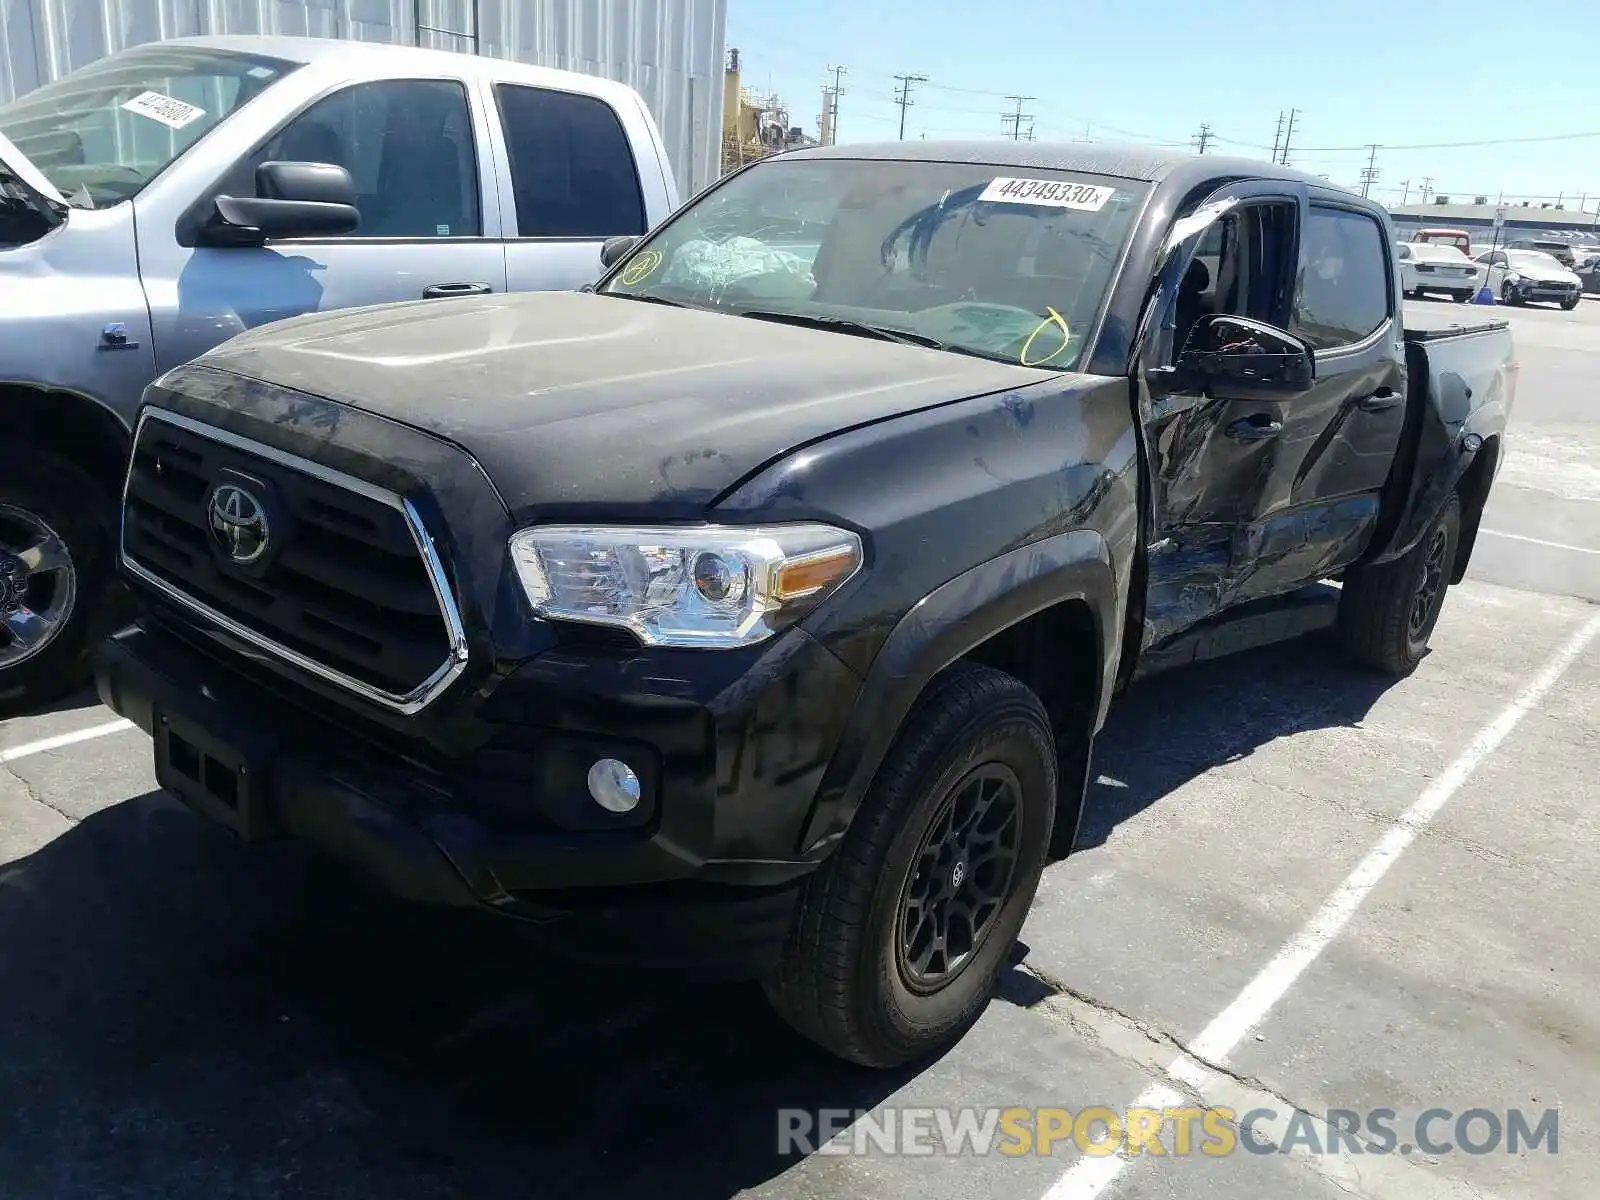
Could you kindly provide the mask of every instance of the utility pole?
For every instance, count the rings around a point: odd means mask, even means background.
[[[1405,206],[1409,196],[1409,188],[1411,181],[1408,179],[1402,182],[1403,194],[1401,206]]]
[[[1002,114],[1002,121],[1013,141],[1021,139],[1022,123],[1026,120],[1032,120],[1032,114],[1024,114],[1023,109],[1023,104],[1035,98],[1030,96],[1012,96],[1005,97],[1016,104],[1015,112]]]
[[[833,66],[829,68],[835,78],[831,93],[829,130],[830,136],[830,144],[837,144],[837,131],[839,111],[838,104],[839,97],[842,93],[841,80],[843,74],[847,73],[847,68],[840,66]]]
[[[895,101],[900,108],[899,140],[904,140],[905,132],[906,108],[915,102],[910,99],[910,91],[913,84],[927,81],[928,77],[920,75],[898,74],[894,76],[900,85]]]
[[[1212,136],[1211,126],[1207,123],[1202,123],[1201,127],[1194,140],[1197,147],[1197,155],[1204,155],[1206,151]]]
[[[1289,156],[1290,146],[1298,109],[1292,107],[1289,113],[1283,141],[1280,163],[1286,167],[1289,163]]]
[[[1030,120],[1028,131],[1024,139],[1031,142],[1037,140],[1036,137],[1034,121]]]
[[[1280,111],[1277,122],[1274,138],[1271,161],[1274,163],[1278,162],[1282,137],[1285,114],[1281,109]]]
[[[1423,178],[1421,186],[1421,203],[1426,204],[1431,194],[1431,188],[1432,176]]]
[[[1364,199],[1369,196],[1372,183],[1378,178],[1380,171],[1375,165],[1376,152],[1380,147],[1376,144],[1369,144],[1369,161],[1367,165],[1361,172],[1362,189],[1361,193]]]

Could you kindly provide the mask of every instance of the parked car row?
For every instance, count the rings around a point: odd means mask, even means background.
[[[1403,292],[1409,297],[1447,295],[1457,302],[1467,302],[1485,285],[1502,304],[1519,305],[1535,302],[1553,302],[1570,311],[1579,304],[1583,293],[1600,291],[1600,258],[1584,261],[1583,276],[1573,266],[1578,260],[1572,247],[1564,243],[1540,240],[1515,239],[1500,247],[1472,243],[1466,231],[1454,229],[1422,229],[1408,241],[1396,243]]]

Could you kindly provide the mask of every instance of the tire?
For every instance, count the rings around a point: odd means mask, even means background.
[[[89,683],[94,651],[123,609],[124,594],[113,573],[115,507],[102,485],[76,465],[47,453],[17,448],[0,451],[0,619],[6,626],[0,634],[0,711],[25,711]],[[34,563],[49,561],[55,569],[29,572],[16,556],[32,546]],[[18,637],[25,611],[34,615],[27,625],[32,647]]]
[[[1512,306],[1520,306],[1524,303],[1515,293],[1511,288],[1509,284],[1503,284],[1501,291],[1501,303]]]
[[[1474,295],[1473,291],[1459,292],[1452,293],[1452,297],[1456,303],[1466,303],[1470,301]]]
[[[762,984],[771,1005],[793,1029],[840,1058],[869,1067],[890,1068],[935,1055],[955,1043],[983,1010],[1033,900],[1050,844],[1056,801],[1056,751],[1050,723],[1037,697],[1015,678],[988,667],[961,664],[935,677],[913,708],[838,849],[806,882],[776,970]],[[942,960],[924,937],[938,921],[941,901],[916,902],[931,884],[935,893],[991,891],[990,912],[962,961]],[[969,810],[975,791],[991,795],[988,816],[968,817],[977,829],[1011,803],[1009,821],[990,830],[991,842],[1009,838],[1015,853],[1010,865],[938,854],[940,834],[960,829],[945,817]],[[944,915],[946,936],[969,927]],[[934,979],[941,962],[948,974]]]
[[[1580,303],[1581,297],[1578,297],[1571,300],[1561,302],[1561,308],[1567,311],[1571,311],[1576,309]]]
[[[1452,492],[1435,522],[1409,553],[1386,564],[1351,568],[1343,584],[1338,615],[1340,637],[1348,656],[1361,665],[1395,677],[1408,676],[1427,653],[1427,644],[1441,612],[1460,535],[1461,511],[1459,495]]]

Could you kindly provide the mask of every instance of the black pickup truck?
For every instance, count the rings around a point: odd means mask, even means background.
[[[1423,656],[1449,584],[1461,579],[1501,456],[1516,374],[1506,325],[1405,330],[1386,212],[1319,179],[1261,163],[1093,146],[986,143],[838,147],[784,154],[728,176],[644,238],[609,241],[602,280],[583,292],[430,301],[292,319],[245,334],[151,384],[140,412],[123,504],[120,564],[142,616],[100,653],[100,695],[150,733],[162,785],[246,839],[290,836],[338,856],[402,898],[497,912],[568,954],[759,976],[786,1021],[834,1053],[871,1066],[901,1063],[948,1046],[983,1007],[1049,861],[1074,848],[1095,737],[1114,695],[1139,673],[1329,628],[1360,663],[1400,677]]]

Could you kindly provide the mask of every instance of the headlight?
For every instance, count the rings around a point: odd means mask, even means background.
[[[854,532],[811,523],[760,527],[715,526],[659,527],[536,526],[517,532],[508,542],[512,561],[533,608],[543,617],[629,629],[645,645],[724,648],[756,644],[799,619],[858,571],[864,558],[861,540]]]

